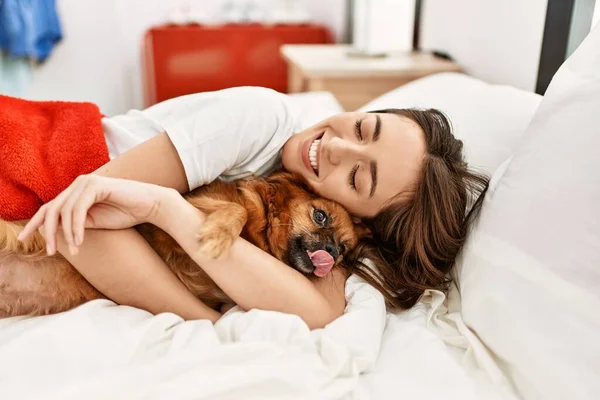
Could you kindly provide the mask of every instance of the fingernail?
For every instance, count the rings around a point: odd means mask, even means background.
[[[24,234],[22,230],[17,237],[17,240],[21,241],[23,240],[23,236]]]
[[[81,235],[82,234],[77,234],[75,239],[77,247],[78,246],[80,246],[82,242]]]
[[[69,246],[69,248],[71,255],[76,255],[78,252],[78,248],[75,246]]]
[[[47,253],[50,257],[53,253],[51,245],[47,245]]]

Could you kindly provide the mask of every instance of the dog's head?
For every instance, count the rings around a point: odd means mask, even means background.
[[[304,274],[313,274],[319,277],[325,276],[334,266],[339,264],[348,253],[357,243],[358,239],[351,219],[347,212],[339,205],[331,201],[320,199],[306,199],[302,201],[291,201],[288,210],[291,216],[291,225],[287,235],[287,251],[285,255],[285,262]]]
[[[296,176],[286,173],[274,174],[268,181],[270,189],[265,202],[268,215],[267,220],[267,240],[273,255],[305,275],[323,277],[335,266],[339,265],[358,243],[358,234],[351,217],[343,207],[335,202],[318,197],[309,191],[303,182]]]

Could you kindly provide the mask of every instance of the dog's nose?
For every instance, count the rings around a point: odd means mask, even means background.
[[[337,259],[339,255],[339,253],[336,246],[332,244],[326,244],[324,248],[324,250],[328,252],[334,259]]]

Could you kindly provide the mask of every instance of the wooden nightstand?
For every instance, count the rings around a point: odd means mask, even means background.
[[[288,65],[288,89],[289,93],[312,91],[329,91],[335,96],[345,110],[350,111],[355,110],[377,97],[395,88],[413,80],[428,75],[441,72],[456,72],[462,70],[457,64],[425,53],[392,53],[385,57],[377,58],[365,58],[349,56],[352,47],[348,45],[283,45],[280,52]]]

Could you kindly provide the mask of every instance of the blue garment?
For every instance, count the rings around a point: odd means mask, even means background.
[[[55,0],[0,0],[0,50],[3,50],[13,57],[21,57],[30,58],[41,62],[45,61],[54,47],[62,38],[62,31],[56,9]]]

